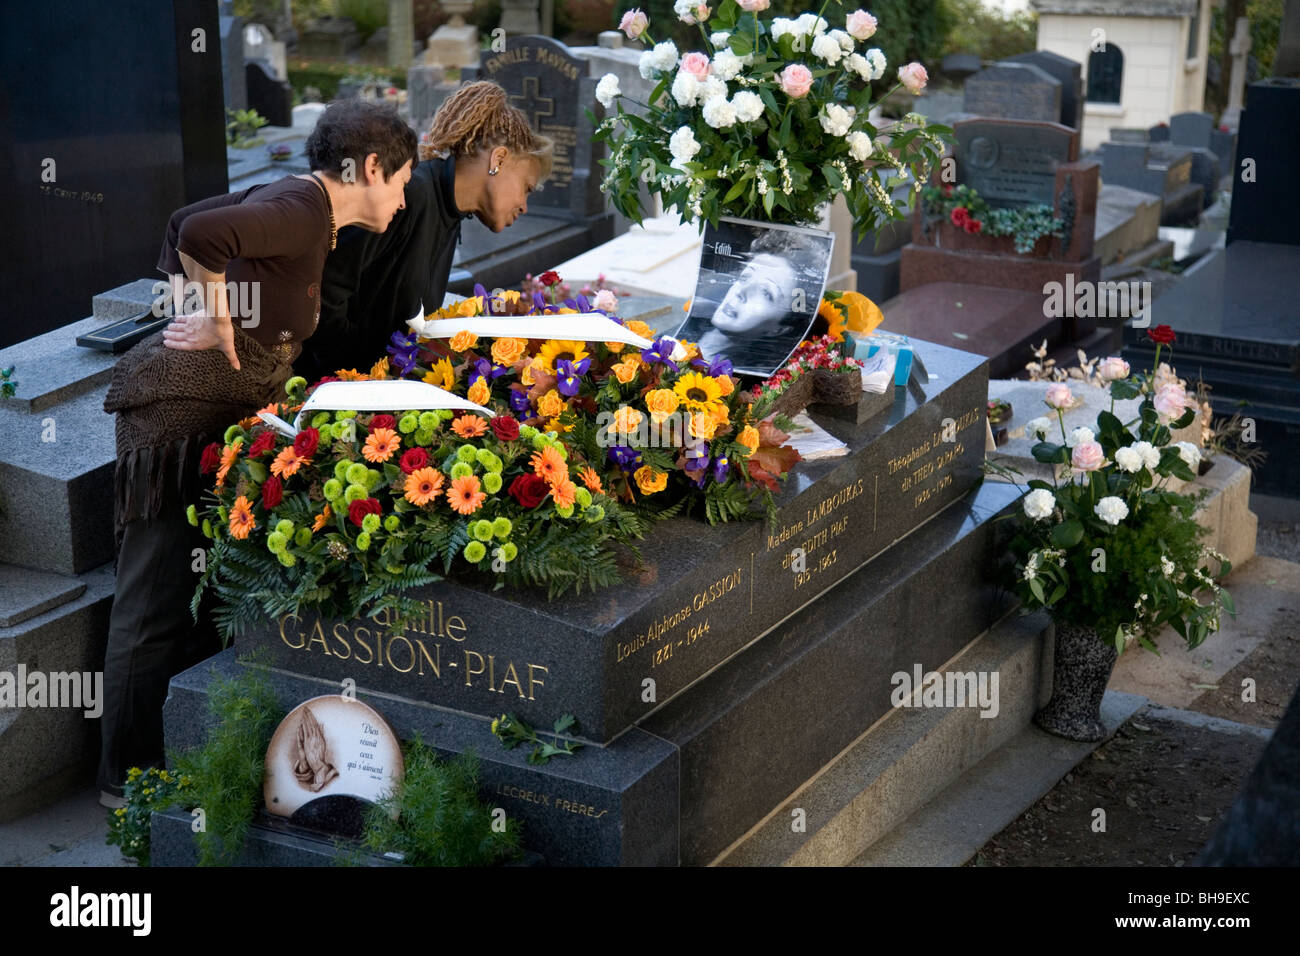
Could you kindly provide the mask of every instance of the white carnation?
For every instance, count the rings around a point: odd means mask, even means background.
[[[1026,428],[1026,434],[1031,435],[1040,440],[1044,440],[1050,431],[1052,426],[1052,421],[1046,417],[1040,416],[1027,423]]]
[[[852,107],[846,108],[834,103],[827,103],[819,118],[823,130],[833,136],[842,137],[846,136],[851,128],[855,115],[855,111]]]
[[[855,42],[853,37],[845,31],[837,29],[833,29],[828,34],[831,38],[835,39],[845,54],[850,53],[854,50]]]
[[[702,112],[705,123],[714,128],[727,128],[733,125],[737,118],[736,111],[732,104],[723,95],[709,99],[704,105]]]
[[[621,95],[618,78],[613,72],[604,75],[597,85],[595,94],[598,101],[606,108],[611,107],[614,100]]]
[[[1154,472],[1160,461],[1160,451],[1149,442],[1145,441],[1139,441],[1129,446],[1132,450],[1138,453],[1141,457],[1145,466]]]
[[[770,35],[774,43],[780,39],[784,35],[795,33],[795,21],[787,18],[778,17],[773,19],[769,29]]]
[[[1072,430],[1070,434],[1070,445],[1077,445],[1092,442],[1096,439],[1093,431],[1085,426],[1080,426]]]
[[[682,22],[693,25],[696,21],[695,13],[699,0],[676,0],[674,7],[674,12]]]
[[[727,45],[730,37],[730,33],[723,31],[719,31],[711,34],[710,41],[715,48],[721,48]]]
[[[852,131],[846,138],[852,158],[860,162],[865,162],[871,155],[874,150],[874,145],[868,135],[861,131]]]
[[[736,119],[742,122],[753,122],[762,116],[765,108],[761,97],[756,93],[749,91],[739,91],[732,98],[731,103],[734,110]]]
[[[720,96],[726,98],[729,93],[726,82],[719,77],[710,75],[699,83],[697,101],[702,104]]]
[[[1030,518],[1036,521],[1050,517],[1054,510],[1056,502],[1054,494],[1050,491],[1043,489],[1034,489],[1026,495],[1023,504],[1024,513]]]
[[[657,71],[667,71],[676,67],[679,59],[678,51],[673,41],[664,41],[657,44],[649,54],[652,64]]]
[[[804,13],[795,20],[795,31],[797,35],[805,35],[811,33],[818,36],[825,34],[829,27],[828,22],[812,13]]]
[[[1184,441],[1180,441],[1174,446],[1179,450],[1179,455],[1182,459],[1195,474],[1197,470],[1201,459],[1201,455],[1198,447],[1190,442]]]
[[[1108,496],[1101,499],[1093,510],[1099,518],[1111,526],[1115,526],[1129,514],[1129,509],[1121,498],[1114,496]]]
[[[838,42],[832,37],[828,35],[816,36],[812,44],[811,51],[813,55],[823,60],[829,65],[833,66],[837,64],[844,54]]]
[[[638,61],[638,67],[641,77],[647,80],[653,79],[657,69],[653,52],[648,50],[642,53]]]
[[[696,140],[693,132],[690,127],[682,126],[670,137],[669,148],[676,164],[680,165],[693,159],[700,149],[700,145]]]
[[[884,74],[887,66],[887,61],[885,56],[881,50],[877,48],[873,48],[866,53],[865,57],[869,64],[871,69],[870,75],[867,79],[874,80],[881,78]]]
[[[857,53],[850,53],[845,60],[846,67],[854,72],[863,80],[870,80],[872,76],[872,67],[865,57]]]
[[[744,66],[744,59],[725,47],[716,53],[711,65],[711,73],[724,81],[729,81],[733,79],[740,73]]]
[[[680,106],[689,107],[696,105],[700,91],[700,83],[694,75],[680,70],[674,79],[671,89],[672,96]]]
[[[1135,473],[1143,468],[1143,461],[1141,453],[1128,446],[1115,449],[1114,460],[1118,468],[1126,472]]]

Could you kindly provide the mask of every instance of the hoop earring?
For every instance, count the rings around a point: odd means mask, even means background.
[[[497,175],[499,171],[499,166],[494,168],[490,169],[488,174],[491,176]]]

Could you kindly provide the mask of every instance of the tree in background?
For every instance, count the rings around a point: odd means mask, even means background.
[[[1258,68],[1255,74],[1247,73],[1247,82],[1271,75],[1278,43],[1285,0],[1225,0],[1224,6],[1214,9],[1210,32],[1209,55],[1220,64],[1220,79],[1217,85],[1207,84],[1205,109],[1217,113],[1227,106],[1227,87],[1231,75],[1232,59],[1229,46],[1238,16],[1245,16],[1250,19],[1251,49],[1248,57],[1255,61]]]
[[[953,53],[972,53],[987,61],[994,61],[1036,49],[1037,15],[1031,11],[1021,11],[1004,14],[1000,11],[988,8],[979,0],[943,0],[953,23],[945,37],[940,57]]]

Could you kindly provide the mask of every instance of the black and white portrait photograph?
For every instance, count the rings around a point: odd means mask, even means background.
[[[688,316],[674,334],[678,338],[697,343],[706,359],[726,357],[738,372],[765,378],[775,373],[807,335],[817,311],[827,277],[834,238],[831,232],[724,218],[717,227],[706,226],[695,292]]]

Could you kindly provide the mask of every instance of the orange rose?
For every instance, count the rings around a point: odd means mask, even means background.
[[[751,425],[746,425],[737,438],[737,442],[746,447],[751,455],[757,450],[759,443],[759,432]]]
[[[645,465],[635,471],[634,477],[641,492],[648,495],[664,490],[667,484],[667,474],[650,468]]]
[[[690,416],[689,433],[694,437],[706,440],[712,440],[719,424],[713,416],[705,412],[698,412]]]
[[[450,340],[449,345],[452,350],[459,352],[472,348],[477,344],[478,339],[477,335],[467,330],[461,330],[454,335]]]
[[[490,397],[490,390],[484,378],[480,376],[475,381],[468,390],[467,397],[469,401],[479,405],[485,405]]]
[[[565,408],[564,400],[555,389],[549,389],[538,401],[537,408],[540,415],[547,418],[553,418],[559,416]]]
[[[734,384],[730,377],[725,375],[715,377],[721,389],[721,395],[725,397],[731,394],[734,390]]]
[[[506,337],[495,340],[491,348],[491,358],[497,365],[511,366],[522,357],[523,352],[527,345],[527,340],[523,339]]]
[[[624,361],[615,364],[612,369],[619,383],[626,384],[635,379],[638,373],[636,365]]]
[[[610,351],[614,353],[620,353],[625,346],[623,342],[605,342],[604,345]]]
[[[661,423],[675,412],[679,403],[678,397],[672,389],[656,389],[647,393],[645,399],[647,407],[651,414],[652,420],[657,424]]]
[[[639,320],[632,320],[625,323],[627,329],[635,334],[644,338],[653,340],[655,337],[653,330],[644,322]]]
[[[629,406],[624,405],[619,407],[615,413],[613,422],[609,425],[607,430],[612,433],[634,434],[644,417],[640,412]]]

